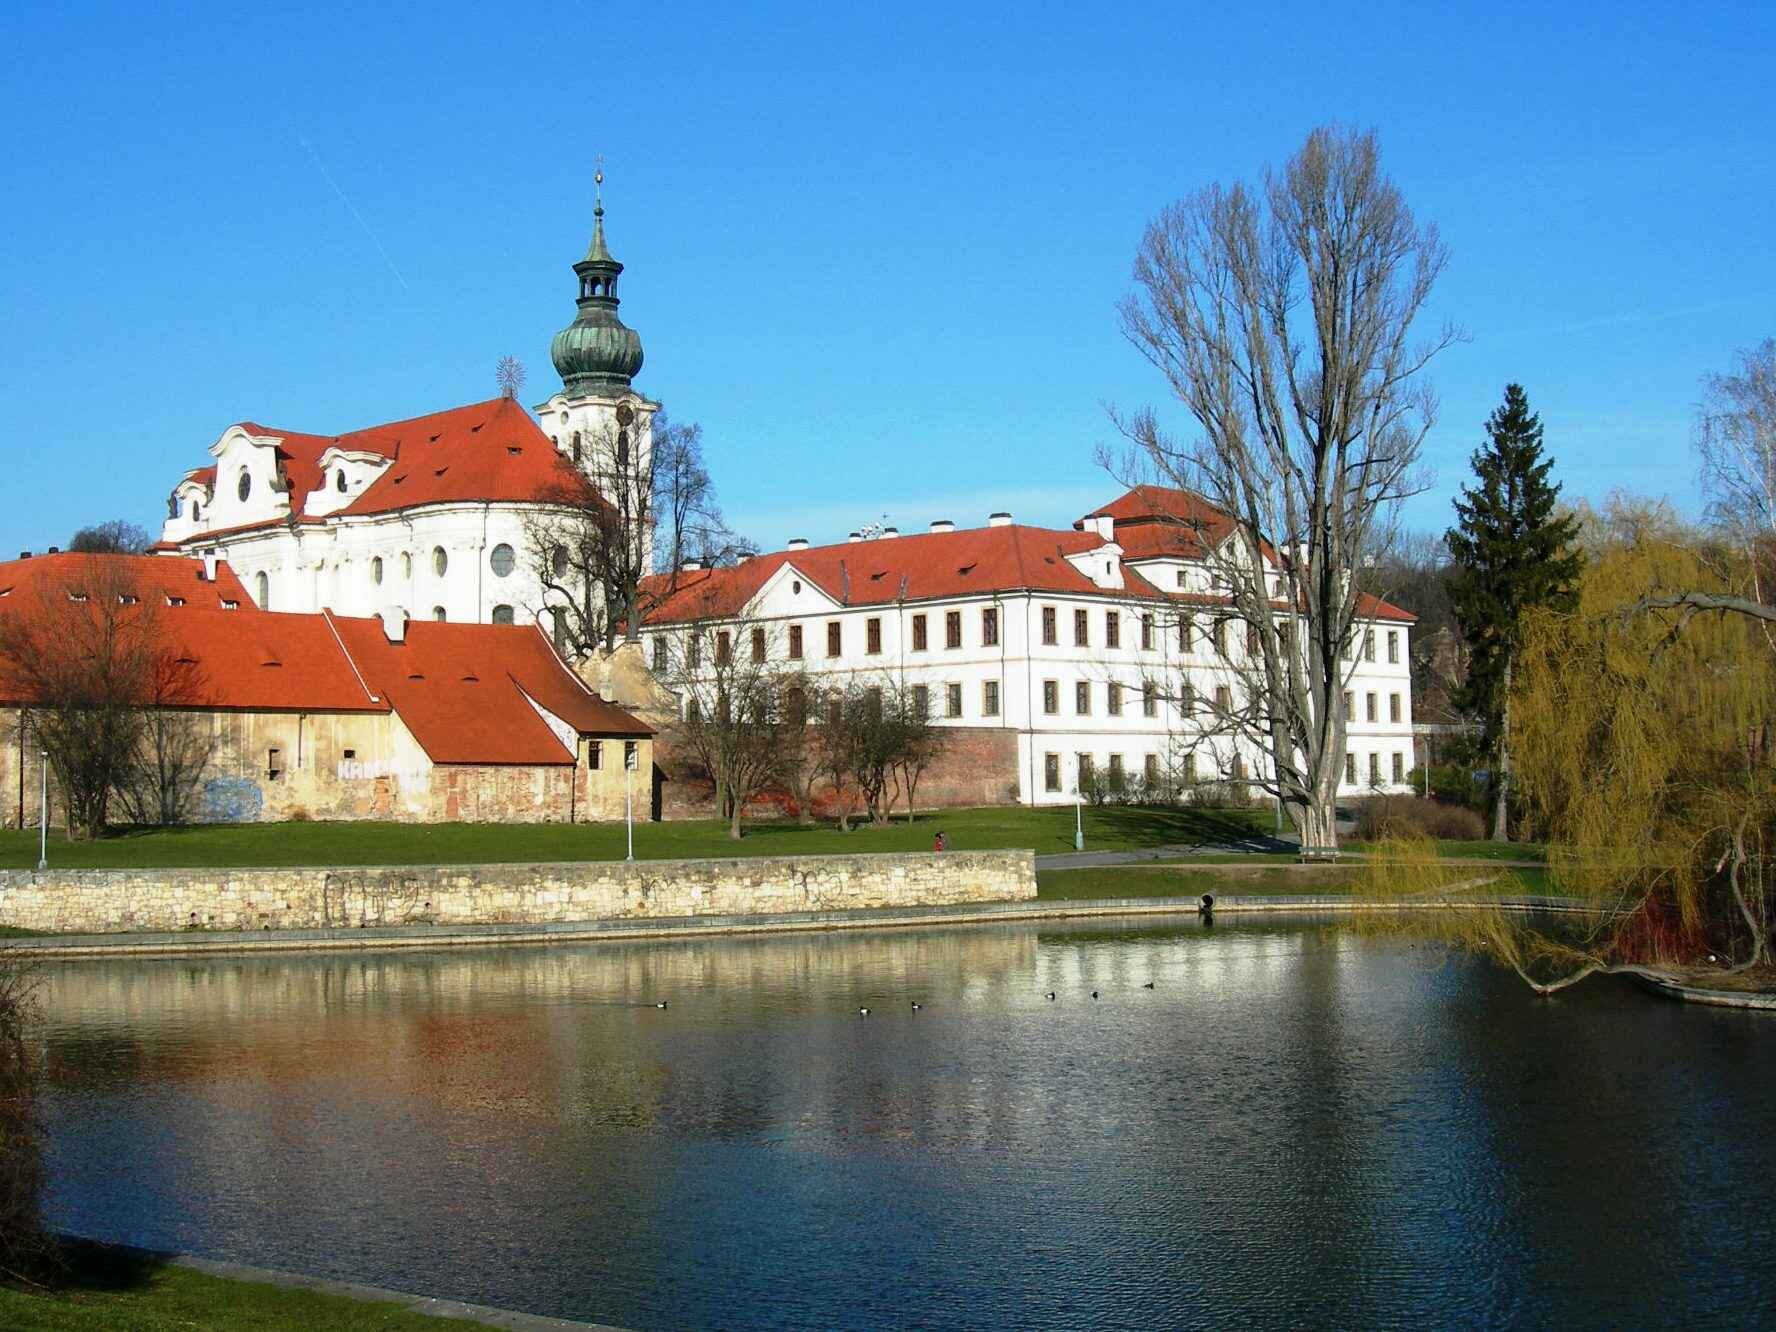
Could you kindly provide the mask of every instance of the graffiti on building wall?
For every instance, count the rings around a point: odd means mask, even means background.
[[[260,819],[264,803],[263,791],[255,781],[242,777],[218,776],[206,780],[203,788],[201,821],[212,823],[250,822]]]
[[[424,769],[417,764],[401,765],[392,760],[370,760],[345,759],[339,762],[336,769],[337,778],[342,781],[376,780],[393,778],[407,785],[418,785],[424,778]]]
[[[423,885],[417,875],[397,870],[329,872],[324,880],[321,907],[322,925],[336,927],[357,927],[400,923],[426,919],[431,909],[431,902],[423,900]]]

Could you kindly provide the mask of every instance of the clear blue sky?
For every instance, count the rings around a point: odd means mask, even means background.
[[[5,21],[10,73],[0,87],[4,229],[0,463],[9,479],[0,553],[62,542],[79,523],[121,515],[157,529],[171,485],[234,420],[331,433],[492,396],[496,358],[521,357],[533,403],[556,388],[547,341],[572,316],[572,264],[590,234],[593,155],[605,154],[611,247],[626,264],[623,313],[647,349],[639,387],[704,426],[713,472],[732,519],[769,549],[795,534],[826,540],[886,512],[905,529],[941,516],[972,525],[1002,506],[1027,521],[1066,522],[1114,491],[1091,454],[1110,434],[1101,404],[1158,401],[1163,385],[1118,333],[1114,314],[1143,225],[1163,204],[1208,182],[1254,176],[1326,120],[1374,128],[1411,206],[1441,227],[1453,255],[1433,310],[1472,334],[1433,368],[1444,409],[1428,453],[1439,480],[1409,516],[1440,531],[1485,417],[1511,378],[1526,384],[1571,497],[1627,488],[1697,503],[1689,434],[1700,377],[1776,330],[1775,8],[1748,4],[1152,6],[463,6],[443,0],[422,7],[14,5]]]

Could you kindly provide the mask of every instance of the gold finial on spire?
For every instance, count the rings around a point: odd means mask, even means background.
[[[603,167],[604,158],[603,154],[597,154],[594,179],[595,183],[595,213],[602,215],[602,183],[604,178]]]

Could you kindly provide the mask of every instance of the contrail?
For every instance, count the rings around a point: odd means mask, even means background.
[[[398,267],[366,220],[336,181],[304,135],[298,130],[295,136],[324,178],[347,208],[376,248],[405,291],[411,290]]]

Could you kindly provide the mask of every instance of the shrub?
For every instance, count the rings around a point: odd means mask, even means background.
[[[1359,840],[1372,841],[1391,836],[1416,834],[1442,840],[1481,840],[1486,833],[1480,816],[1471,809],[1403,795],[1376,795],[1357,802],[1356,832]]]
[[[40,1275],[55,1256],[55,1245],[42,1223],[40,1204],[44,1177],[37,1106],[37,1065],[26,1035],[35,1007],[35,974],[30,964],[15,953],[0,951],[0,1267],[12,1277]]]
[[[1221,781],[1200,782],[1191,789],[1190,802],[1200,807],[1224,809],[1246,809],[1254,807],[1258,802],[1253,788],[1244,782]]]

